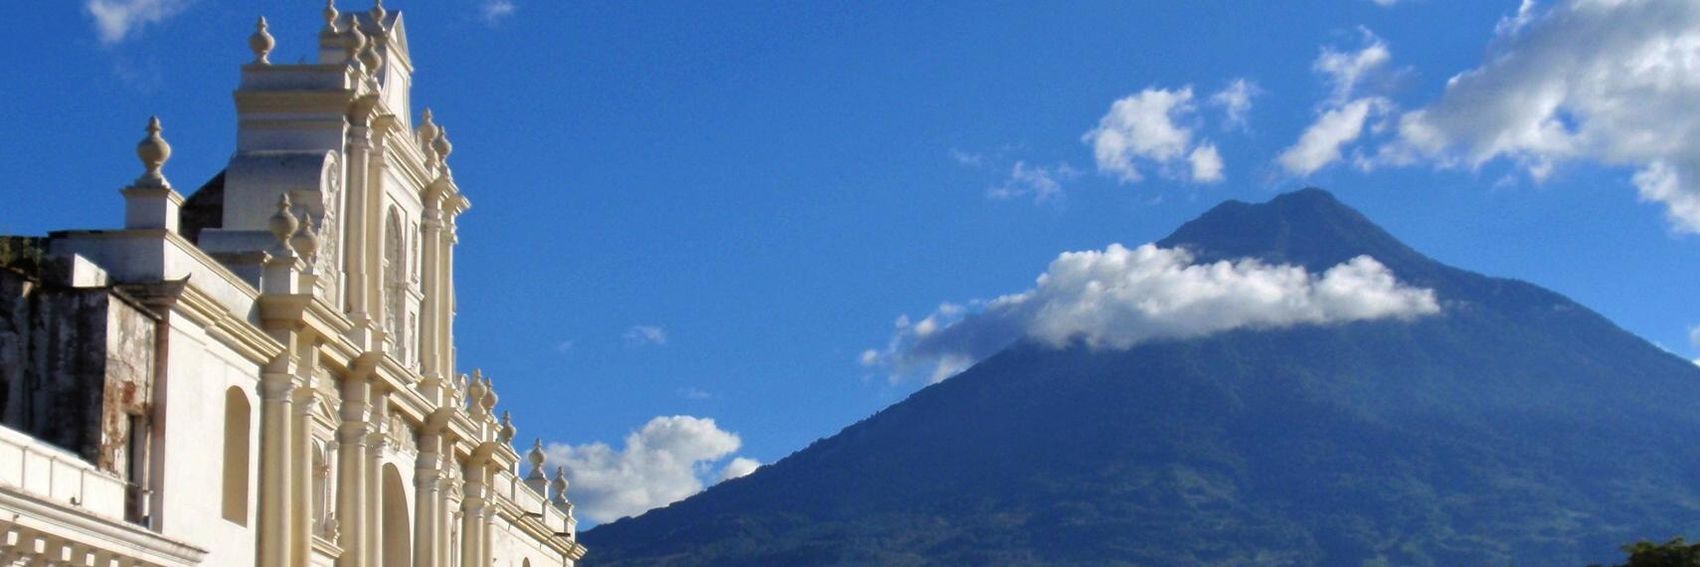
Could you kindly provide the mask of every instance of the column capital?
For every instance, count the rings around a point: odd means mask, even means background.
[[[260,396],[262,401],[289,404],[293,402],[295,386],[292,375],[279,373],[263,373],[259,388]]]
[[[296,401],[295,399],[297,413],[301,415],[310,415],[317,410],[322,401],[319,396],[316,390],[308,386],[301,386],[295,389]]]

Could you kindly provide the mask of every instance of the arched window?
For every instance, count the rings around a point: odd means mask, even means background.
[[[223,449],[222,502],[222,514],[224,519],[243,526],[248,525],[250,456],[251,410],[247,395],[240,387],[231,387],[226,392]]]
[[[405,488],[399,473],[394,464],[386,464],[384,468],[383,475],[381,524],[382,528],[382,564],[386,567],[412,567],[411,521]]]

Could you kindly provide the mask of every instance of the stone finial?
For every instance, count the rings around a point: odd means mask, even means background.
[[[472,375],[470,384],[467,388],[467,395],[474,409],[482,409],[482,401],[486,391],[486,387],[481,374],[481,370],[475,369]]]
[[[269,229],[281,245],[292,250],[290,240],[299,227],[299,221],[291,211],[292,207],[288,192],[283,192],[277,205],[277,211],[269,220]]]
[[[511,417],[511,412],[504,411],[500,421],[500,428],[498,432],[498,440],[503,443],[509,443],[517,435],[517,431],[512,422]]]
[[[384,22],[387,17],[388,13],[384,6],[382,0],[375,0],[375,1],[370,13],[375,23],[382,29],[384,25]]]
[[[450,142],[445,127],[439,127],[439,133],[431,145],[438,155],[440,159],[446,162],[453,150],[453,146]]]
[[[322,12],[322,15],[325,23],[325,27],[322,31],[321,36],[334,36],[337,32],[336,20],[341,16],[335,5],[335,0],[327,0],[326,5]]]
[[[151,116],[146,129],[148,135],[138,144],[137,155],[145,168],[144,174],[135,181],[134,185],[141,187],[170,187],[169,183],[162,173],[163,164],[171,157],[171,147],[161,135],[162,130],[161,123],[157,116]]]
[[[544,468],[546,461],[546,456],[540,437],[534,441],[534,445],[527,454],[527,458],[532,466],[532,470],[527,476],[527,480],[545,480],[545,473]]]
[[[345,45],[350,64],[363,71],[361,56],[369,45],[368,39],[358,24],[358,19],[352,20],[348,27]]]
[[[434,121],[433,111],[429,108],[425,108],[422,114],[421,124],[418,129],[418,135],[424,150],[434,151],[433,144],[439,135],[441,131]]]
[[[497,395],[489,378],[485,378],[485,391],[484,395],[479,401],[481,406],[487,414],[493,410],[499,400]]]
[[[563,466],[557,466],[554,476],[551,483],[551,492],[553,496],[553,501],[558,507],[567,504],[566,492],[569,484],[565,474]]]
[[[256,24],[256,29],[249,39],[249,45],[256,58],[254,63],[264,65],[270,65],[269,56],[276,44],[275,40],[268,30],[268,23],[264,16],[260,16]]]
[[[369,40],[364,42],[363,49],[359,50],[357,55],[370,73],[376,74],[383,62],[382,58],[378,51],[379,42],[383,39],[381,35],[370,36],[362,32],[362,36]],[[360,27],[357,17],[350,24],[351,29]],[[376,24],[379,30],[377,34],[381,34],[383,29],[381,21]]]
[[[305,258],[315,258],[320,246],[318,234],[314,226],[313,217],[309,214],[303,213],[299,230],[291,237],[290,242],[294,250]]]

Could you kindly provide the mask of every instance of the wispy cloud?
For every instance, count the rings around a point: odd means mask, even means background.
[[[1360,29],[1361,46],[1354,50],[1342,50],[1325,46],[1313,64],[1313,71],[1320,75],[1329,86],[1331,92],[1318,108],[1317,117],[1293,145],[1283,150],[1276,158],[1276,163],[1290,175],[1307,176],[1346,158],[1347,149],[1364,135],[1372,120],[1389,115],[1394,111],[1394,102],[1383,96],[1361,94],[1366,86],[1383,81],[1397,72],[1389,70],[1393,54],[1385,42],[1365,27]],[[1353,161],[1367,167],[1369,159],[1355,152]]]
[[[665,329],[659,326],[643,325],[633,325],[622,335],[628,346],[663,345],[667,344],[668,338]]]
[[[1054,260],[1032,289],[965,306],[947,303],[917,322],[900,316],[894,335],[883,350],[864,351],[861,364],[891,370],[893,380],[919,375],[938,382],[1024,337],[1055,348],[1080,343],[1091,348],[1121,350],[1155,339],[1196,337],[1238,329],[1267,329],[1379,319],[1409,319],[1440,312],[1434,291],[1399,284],[1390,270],[1372,258],[1363,255],[1315,275],[1300,266],[1266,264],[1254,259],[1196,264],[1190,252],[1147,244],[1133,249],[1114,244],[1105,249],[1064,253]]]
[[[557,353],[565,353],[569,352],[575,348],[576,344],[575,340],[564,340],[558,343],[557,343],[554,349]]]
[[[480,8],[481,19],[488,25],[496,26],[512,16],[517,10],[516,4],[511,0],[484,0]]]
[[[1253,104],[1253,99],[1262,94],[1262,90],[1256,83],[1244,78],[1239,78],[1230,82],[1228,86],[1210,96],[1207,104],[1221,108],[1224,114],[1222,130],[1244,130],[1248,128],[1248,116]]]
[[[1689,338],[1692,347],[1696,354],[1697,358],[1694,360],[1695,364],[1700,365],[1700,326],[1696,326],[1690,329]]]
[[[689,400],[706,400],[714,398],[713,394],[704,390],[694,387],[683,387],[675,390],[675,393],[682,398]]]
[[[106,45],[118,44],[138,33],[144,27],[162,22],[185,11],[195,0],[85,0],[84,11],[93,18],[99,40]]]
[[[977,169],[988,167],[988,158],[985,154],[967,151],[956,148],[952,148],[949,153],[952,160],[962,166]]]
[[[1052,166],[1030,165],[1023,161],[1018,161],[1013,164],[1008,178],[1001,183],[988,189],[986,194],[991,199],[1002,200],[1032,196],[1036,202],[1047,202],[1060,196],[1063,192],[1063,182],[1075,179],[1080,175],[1079,171],[1065,163]]]
[[[570,482],[569,494],[583,518],[598,524],[634,515],[681,500],[702,491],[706,485],[752,472],[760,463],[752,459],[737,456],[720,466],[741,447],[741,438],[735,433],[721,429],[713,419],[677,415],[655,417],[640,429],[627,435],[622,448],[616,449],[604,443],[578,445],[550,444],[546,450],[550,466],[564,466]]]

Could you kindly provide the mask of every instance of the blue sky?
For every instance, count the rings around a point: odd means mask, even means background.
[[[1329,189],[1417,249],[1462,268],[1537,282],[1591,306],[1626,328],[1687,358],[1700,357],[1689,333],[1700,321],[1700,172],[1700,72],[1700,41],[1684,4],[1575,2],[1126,2],[588,3],[523,0],[388,1],[407,15],[416,73],[416,96],[452,134],[456,177],[475,206],[462,220],[458,256],[460,361],[492,375],[522,434],[551,440],[593,508],[610,517],[659,503],[599,482],[635,484],[673,499],[716,481],[735,456],[769,463],[911,394],[928,380],[859,362],[865,350],[886,348],[900,315],[918,322],[946,302],[963,305],[1029,289],[1060,253],[1148,243],[1225,199],[1259,201],[1311,184]],[[181,187],[194,187],[220,169],[234,147],[232,92],[255,15],[266,14],[279,44],[272,60],[295,62],[315,45],[321,4],[305,1],[87,0],[0,5],[0,18],[23,23],[0,37],[0,104],[8,120],[0,172],[9,181],[0,234],[118,226],[122,215],[117,189],[136,175],[133,147],[149,114],[160,114],[175,153],[165,172]],[[1220,93],[1237,83],[1249,86],[1243,105]],[[1093,132],[1121,135],[1118,147]]]

